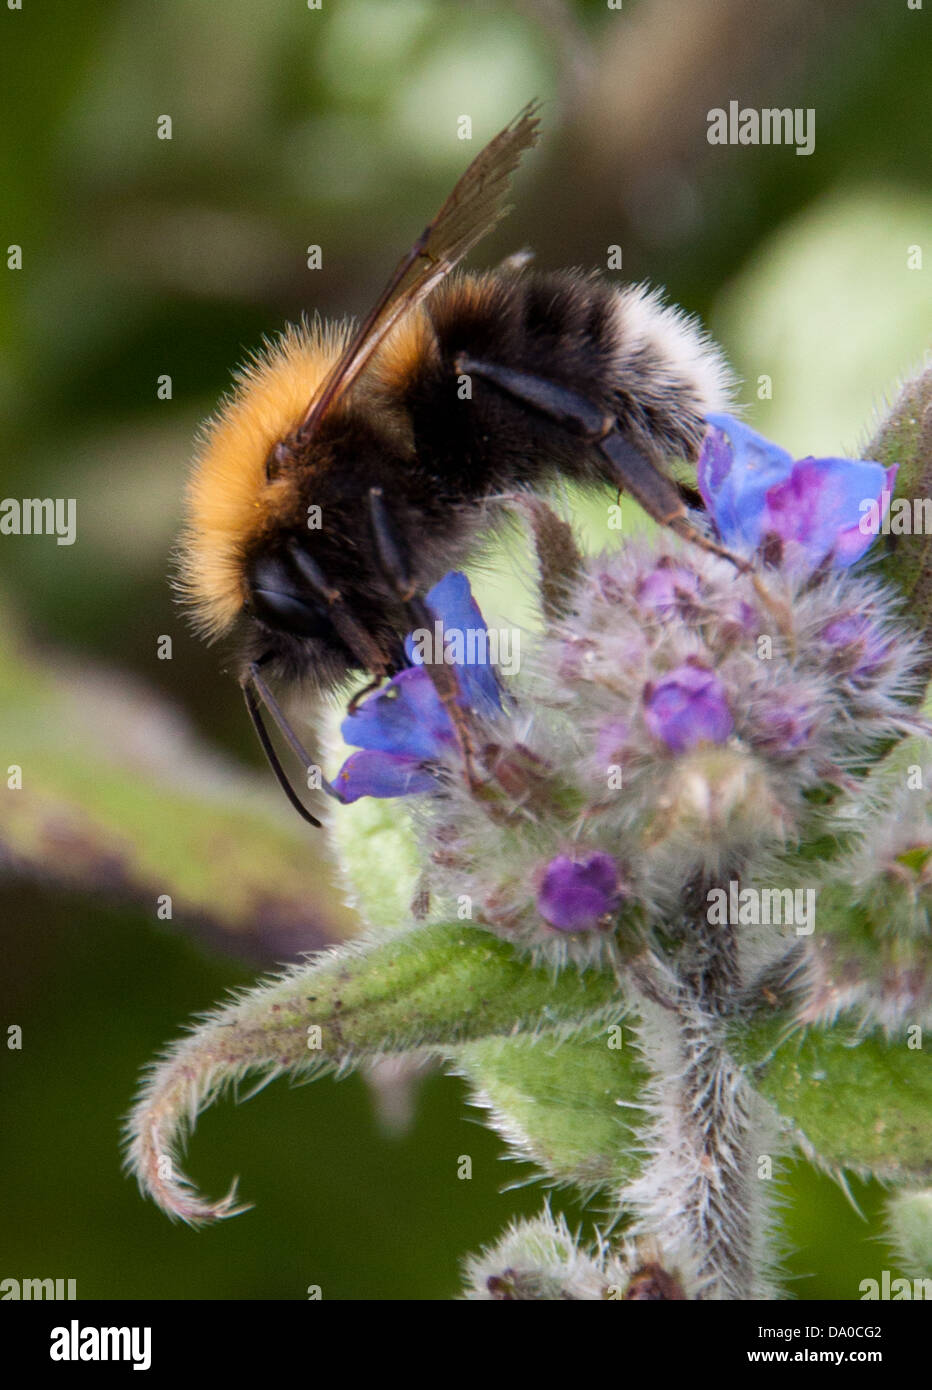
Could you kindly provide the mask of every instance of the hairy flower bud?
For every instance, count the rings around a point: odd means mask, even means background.
[[[536,1219],[515,1222],[497,1244],[464,1261],[465,1298],[474,1301],[682,1301],[694,1295],[694,1279],[685,1280],[675,1261],[663,1260],[654,1241],[623,1241],[615,1246],[600,1238],[592,1248],[583,1247],[569,1229],[564,1216],[554,1216],[547,1207]]]
[[[579,861],[564,855],[558,856],[547,865],[537,897],[538,912],[551,926],[564,931],[594,930],[611,923],[611,918],[619,906],[623,894],[616,864],[608,854],[595,853]]]
[[[855,1010],[869,1026],[882,1028],[889,1033],[932,1026],[932,784],[932,766],[916,763],[904,771],[913,785],[899,786],[881,811],[873,803],[865,810],[870,819],[850,851],[835,863],[820,902],[820,931],[811,948],[807,987],[801,1007],[803,1021],[831,1022],[842,1011]]]
[[[787,814],[772,786],[764,763],[748,750],[737,747],[701,748],[681,759],[671,769],[656,803],[656,812],[647,845],[656,898],[665,903],[682,891],[683,885],[699,875],[715,880],[725,871],[747,864],[755,856],[778,851],[787,836]]]
[[[477,1301],[588,1301],[601,1299],[605,1281],[598,1261],[581,1248],[562,1215],[555,1217],[547,1209],[536,1219],[514,1223],[498,1243],[467,1259],[464,1264],[465,1298]]]
[[[932,1190],[899,1192],[889,1200],[887,1214],[887,1229],[889,1238],[908,1273],[928,1280],[932,1267]]]
[[[648,684],[644,690],[644,718],[650,732],[674,752],[681,752],[703,743],[719,744],[725,741],[734,729],[734,723],[723,688],[715,673],[697,663],[687,662],[671,671],[657,684]]]

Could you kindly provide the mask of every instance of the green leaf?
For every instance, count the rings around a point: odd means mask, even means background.
[[[519,1154],[537,1164],[553,1180],[571,1182],[588,1189],[631,1182],[641,1166],[639,1130],[644,1122],[641,1101],[649,1074],[638,1052],[622,1031],[622,1047],[609,1048],[621,1030],[602,1025],[561,1039],[552,1035],[485,1040],[457,1050],[456,1063],[479,1093],[479,1102],[490,1106],[492,1122]]]
[[[457,923],[418,928],[400,936],[339,949],[252,989],[214,1013],[179,1042],[152,1071],[129,1123],[129,1164],[143,1187],[165,1210],[194,1224],[233,1213],[233,1196],[211,1204],[195,1194],[175,1163],[182,1139],[199,1114],[231,1084],[250,1074],[307,1076],[338,1068],[343,1072],[371,1055],[429,1048],[447,1054],[459,1044],[483,1038],[554,1029],[570,1032],[588,1020],[616,1020],[622,1007],[613,973],[567,969],[556,977],[489,934]]]
[[[270,988],[281,1011],[296,1019],[301,1027],[318,1022],[324,1029],[325,1049],[372,1052],[430,1046],[443,1049],[460,1041],[531,1030],[575,1025],[594,1014],[614,1016],[621,1008],[613,973],[566,969],[557,978],[549,968],[535,965],[489,933],[459,922],[421,927],[361,950],[351,946]],[[274,1031],[277,1022],[266,1013],[266,1020]],[[269,1002],[261,986],[257,998]]]
[[[838,1025],[826,1030],[796,1031],[782,1041],[786,1031],[786,1020],[779,1018],[756,1024],[746,1035],[737,1034],[731,1043],[735,1056],[746,1065],[759,1092],[772,1103],[807,1154],[832,1169],[849,1169],[897,1182],[932,1175],[932,1060],[927,1043],[924,1048],[910,1047],[906,1040],[889,1042],[877,1035],[859,1037],[854,1027]]]

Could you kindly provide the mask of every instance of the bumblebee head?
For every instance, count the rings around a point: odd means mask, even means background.
[[[201,430],[199,446],[188,485],[176,585],[198,631],[212,641],[228,633],[251,602],[261,608],[266,594],[265,616],[272,617],[276,585],[255,568],[264,543],[292,519],[301,505],[300,488],[313,464],[303,451],[299,462],[294,437],[311,401],[346,345],[349,324],[325,325],[317,320],[288,328],[253,357],[237,372],[233,388]]]

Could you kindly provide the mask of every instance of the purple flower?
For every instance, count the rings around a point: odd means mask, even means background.
[[[608,854],[597,852],[579,862],[564,855],[556,856],[546,867],[537,896],[537,908],[541,917],[557,930],[570,932],[594,930],[604,925],[604,919],[616,911],[623,896],[617,865]]]
[[[710,415],[698,465],[698,487],[724,544],[752,550],[776,537],[782,559],[814,569],[828,558],[836,567],[846,568],[866,552],[876,532],[870,522],[886,513],[891,500],[897,469],[872,461],[808,457],[794,462],[792,456],[729,415]]]
[[[773,701],[759,711],[753,739],[756,745],[776,753],[792,753],[809,743],[818,720],[808,703],[789,695],[785,695],[779,703]]]
[[[733,731],[734,724],[721,683],[714,672],[698,665],[687,663],[673,670],[661,682],[646,685],[644,693],[644,708],[645,720],[652,735],[666,744],[673,752],[682,752],[702,742],[722,743]]]
[[[854,679],[870,679],[890,661],[894,646],[893,639],[866,615],[850,612],[841,614],[821,629],[819,634],[832,650],[832,664],[835,669],[843,671]]]
[[[341,731],[345,741],[359,748],[424,760],[440,756],[455,740],[455,732],[425,667],[413,667],[401,671],[380,690],[367,698],[355,711],[343,720]]]
[[[627,720],[617,717],[612,717],[602,724],[597,733],[596,744],[597,757],[600,763],[615,763],[624,750],[630,736],[630,726]]]
[[[333,783],[344,802],[353,802],[363,796],[388,798],[433,790],[437,780],[430,767],[457,744],[453,724],[437,693],[426,665],[414,665],[401,671],[342,721],[341,732],[345,742],[362,750],[346,759]],[[485,626],[464,574],[451,572],[429,591],[424,601],[435,620],[435,631],[420,635],[418,641],[444,645],[443,634],[464,633],[485,634]],[[498,679],[491,665],[467,661],[454,663],[459,691],[459,702],[466,709],[489,713],[500,707]],[[404,645],[409,660],[416,661],[419,650],[412,633]],[[488,650],[475,641],[463,648],[476,654]]]
[[[334,785],[345,803],[350,803],[365,795],[388,798],[430,791],[436,789],[436,778],[418,759],[401,755],[394,755],[372,750],[354,753],[344,763],[336,777]]]
[[[698,600],[700,595],[700,584],[698,574],[682,565],[660,564],[641,580],[637,588],[637,598],[640,604],[664,617],[672,615]]]

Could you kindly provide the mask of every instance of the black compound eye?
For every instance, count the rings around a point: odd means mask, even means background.
[[[248,572],[249,608],[253,616],[268,627],[297,636],[327,640],[338,646],[339,640],[334,630],[326,603],[310,590],[297,571],[282,556],[261,556],[253,562]]]

